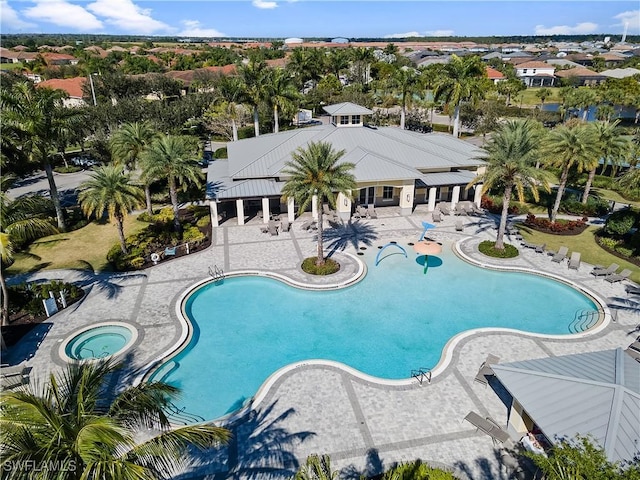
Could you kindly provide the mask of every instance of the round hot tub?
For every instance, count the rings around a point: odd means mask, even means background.
[[[133,344],[137,338],[137,330],[133,327],[125,323],[119,322],[109,322],[85,328],[77,332],[66,340],[60,347],[60,356],[67,361],[90,360],[95,360],[110,357],[117,354],[121,354]]]

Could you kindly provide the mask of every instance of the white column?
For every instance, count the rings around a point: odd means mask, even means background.
[[[413,209],[414,191],[414,183],[409,185],[403,185],[400,197],[399,205],[401,209],[401,215],[405,216],[411,214]]]
[[[434,211],[435,209],[437,191],[437,187],[431,187],[430,189],[429,187],[428,202],[428,211]]]
[[[289,223],[293,223],[295,219],[295,201],[293,197],[291,197],[287,199],[287,216]]]
[[[317,220],[318,218],[318,199],[317,195],[314,195],[312,198],[312,215],[313,219]]]
[[[266,198],[262,198],[262,205],[263,219],[263,223],[267,224],[270,218],[269,205],[269,199],[265,197]]]
[[[461,186],[457,185],[453,187],[451,206],[452,209],[456,207],[456,206],[459,201],[460,193],[460,187]]]
[[[238,225],[244,225],[245,223],[244,207],[242,198],[241,199],[236,200],[237,217]]]
[[[481,202],[482,194],[483,184],[476,184],[475,187],[474,198],[474,202],[479,209],[481,206]]]
[[[336,208],[337,212],[341,219],[345,220],[349,220],[351,215],[352,203],[350,198],[342,193],[339,193],[337,197],[336,204]]]
[[[219,226],[218,215],[218,210],[217,203],[214,199],[209,202],[211,218],[212,226],[213,227],[217,227]]]

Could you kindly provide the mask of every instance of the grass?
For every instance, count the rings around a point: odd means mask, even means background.
[[[531,87],[524,90],[511,100],[512,105],[520,105],[520,99],[522,99],[522,106],[540,106],[541,102],[540,98],[536,96],[536,92],[540,90],[540,87]],[[561,102],[560,95],[560,88],[546,87],[551,91],[551,95],[545,99],[545,103],[556,103]]]
[[[19,70],[23,68],[23,63],[18,62],[20,63],[4,63],[0,64],[0,70],[5,71]]]
[[[523,237],[528,242],[538,244],[546,244],[546,248],[557,251],[560,246],[564,245],[568,247],[570,252],[577,251],[581,253],[581,261],[594,265],[598,264],[606,267],[615,262],[620,265],[621,269],[628,268],[633,272],[630,278],[636,283],[640,283],[640,267],[637,266],[621,258],[610,254],[603,249],[596,243],[594,234],[601,227],[595,226],[590,226],[585,231],[578,235],[572,236],[565,236],[548,234],[536,231],[520,225],[519,230]]]
[[[109,249],[119,241],[117,229],[112,223],[99,223],[93,222],[82,228],[68,233],[63,233],[41,238],[30,245],[28,249],[15,255],[15,263],[7,269],[7,274],[12,275],[41,270],[58,269],[88,269],[97,272],[111,271],[111,267],[106,258]],[[130,216],[125,219],[124,231],[127,236],[138,232],[149,224],[137,221],[134,216]]]
[[[636,207],[640,207],[640,202],[636,201],[632,201],[625,198],[621,196],[618,192],[611,190],[600,188],[594,188],[590,191],[602,198],[624,204],[630,204]]]

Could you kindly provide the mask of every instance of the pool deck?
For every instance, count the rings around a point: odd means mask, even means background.
[[[463,336],[451,351],[451,361],[429,384],[385,385],[331,364],[303,364],[272,377],[269,388],[259,393],[260,402],[251,411],[231,424],[234,436],[230,445],[215,453],[210,452],[195,461],[194,469],[178,478],[193,478],[227,471],[235,478],[289,478],[310,453],[330,454],[333,468],[352,478],[377,473],[397,462],[417,459],[451,467],[463,479],[502,479],[500,451],[487,436],[462,419],[471,410],[490,416],[506,427],[508,407],[502,400],[509,395],[493,384],[487,387],[472,380],[488,353],[496,354],[504,362],[624,347],[634,340],[640,320],[638,312],[617,311],[617,319],[596,333],[578,338],[548,338],[513,332],[478,332]],[[231,220],[214,229],[213,245],[204,251],[162,263],[143,272],[96,275],[86,271],[45,271],[23,276],[15,280],[56,279],[80,283],[87,293],[83,300],[62,311],[37,328],[4,355],[2,362],[13,364],[23,361],[32,368],[32,379],[46,379],[46,375],[65,366],[58,352],[64,338],[93,323],[113,321],[124,322],[138,328],[138,338],[126,357],[128,378],[139,378],[146,368],[182,341],[183,329],[175,308],[186,289],[208,277],[209,268],[215,265],[227,272],[245,270],[274,272],[297,282],[310,283],[327,281],[306,275],[298,268],[302,259],[316,253],[315,233],[301,230],[302,217],[293,224],[290,232],[274,236],[262,233],[257,218],[240,227]],[[577,271],[567,269],[567,261],[552,263],[549,256],[524,248],[516,259],[505,260],[489,259],[476,251],[479,241],[495,238],[494,218],[446,216],[428,235],[439,241],[454,242],[464,238],[460,249],[471,258],[486,265],[511,266],[553,274],[603,298],[625,297],[624,282],[611,284],[589,274],[592,266],[583,263]],[[344,248],[344,252],[357,253],[354,244],[375,248],[392,240],[417,239],[422,230],[421,221],[432,221],[424,206],[419,206],[411,216],[403,216],[393,207],[378,210],[378,219],[359,221],[355,227],[334,229],[324,247]],[[340,253],[343,270],[330,278],[331,283],[349,282],[357,272],[357,263]],[[463,233],[454,229],[459,217],[466,223]],[[511,308],[506,291],[502,308]]]

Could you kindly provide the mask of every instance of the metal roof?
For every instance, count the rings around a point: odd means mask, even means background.
[[[619,348],[615,350],[601,351],[502,364],[492,366],[494,373],[504,386],[520,404],[549,440],[553,442],[563,438],[573,438],[577,435],[590,436],[603,448],[610,461],[632,460],[640,451],[640,364]]]
[[[338,103],[340,104],[329,105],[322,108],[330,115],[368,115],[373,114],[373,111],[365,107],[349,102]]]
[[[445,185],[467,185],[477,175],[473,172],[467,171],[457,171],[455,172],[447,172],[423,174],[418,179],[417,186],[434,187]]]

